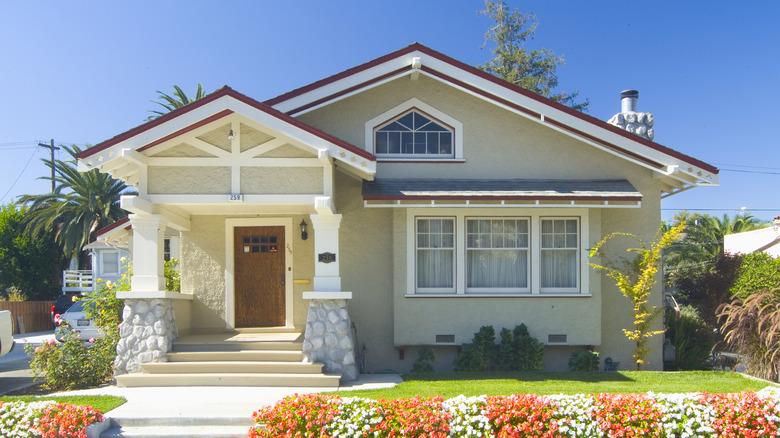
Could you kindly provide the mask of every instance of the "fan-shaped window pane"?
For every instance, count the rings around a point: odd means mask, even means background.
[[[404,157],[402,156],[444,158],[453,157],[453,130],[416,110],[411,110],[380,126],[375,129],[375,153],[380,156],[389,157]]]

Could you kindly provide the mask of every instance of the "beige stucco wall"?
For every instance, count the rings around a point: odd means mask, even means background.
[[[241,193],[246,194],[304,194],[323,193],[323,169],[318,167],[242,167],[240,172],[241,182]]]
[[[182,275],[181,282],[182,292],[195,295],[191,307],[190,324],[193,332],[222,331],[226,326],[226,280],[225,276],[226,262],[226,220],[232,218],[251,218],[239,215],[198,215],[191,218],[192,230],[181,232],[181,263]],[[314,262],[313,237],[302,241],[297,225],[305,218],[311,227],[311,220],[306,216],[301,215],[285,216],[265,216],[258,217],[267,218],[291,218],[293,238],[286,253],[289,258],[292,250],[293,280],[313,280]],[[302,293],[311,290],[311,284],[293,284],[293,310],[294,326],[301,327],[305,325],[307,308],[307,304],[302,297]]]
[[[630,304],[604,275],[591,271],[589,285],[592,297],[444,298],[407,297],[406,246],[407,218],[405,209],[365,209],[359,201],[359,183],[341,177],[337,186],[339,212],[343,214],[341,242],[343,285],[356,296],[350,304],[353,319],[357,325],[361,343],[368,344],[367,363],[369,369],[410,369],[414,356],[400,362],[397,345],[432,344],[435,334],[455,334],[457,344],[468,342],[481,325],[492,324],[497,330],[524,322],[534,336],[544,340],[547,333],[567,332],[573,345],[595,344],[603,356],[621,362],[621,369],[632,369],[631,351],[634,345],[627,341],[621,329],[631,327]],[[403,78],[300,116],[304,121],[359,146],[364,146],[364,122],[409,99],[415,97],[463,123],[465,163],[378,163],[377,178],[552,178],[627,179],[644,195],[641,208],[593,208],[588,211],[589,247],[612,231],[630,232],[649,243],[660,224],[660,187],[649,170],[532,121],[465,94],[422,76],[417,82]],[[652,350],[649,369],[661,369],[661,335],[651,339]],[[551,357],[566,357],[573,347],[548,347]],[[651,298],[652,303],[661,305],[660,287],[656,287]],[[502,210],[498,214],[524,214],[524,209]],[[548,369],[561,369],[560,360],[548,361]],[[611,255],[623,254],[622,249],[614,249]],[[567,215],[567,209],[559,208],[561,216]]]
[[[148,194],[225,194],[230,193],[231,181],[231,172],[229,167],[189,167],[167,166],[148,166],[148,174],[147,190]]]

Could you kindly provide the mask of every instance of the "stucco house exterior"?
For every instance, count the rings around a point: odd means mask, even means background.
[[[611,281],[588,266],[588,249],[609,233],[621,230],[651,241],[660,224],[662,198],[693,187],[718,185],[717,168],[652,141],[652,116],[636,112],[636,96],[628,95],[621,113],[609,124],[517,87],[419,44],[415,44],[262,103],[226,87],[204,98],[83,151],[78,157],[80,169],[99,169],[134,186],[139,194],[122,198],[122,207],[131,212],[133,263],[132,290],[121,295],[127,302],[118,353],[118,374],[143,375],[160,363],[173,362],[183,338],[285,334],[296,341],[304,363],[323,364],[321,372],[351,380],[358,372],[409,371],[420,346],[436,347],[436,369],[447,370],[458,350],[482,325],[511,328],[525,322],[531,334],[546,344],[545,369],[565,371],[571,351],[590,345],[630,370],[632,345],[620,330],[631,326],[630,306]],[[162,274],[163,238],[173,230],[180,236],[181,293],[165,292]],[[661,369],[661,336],[652,339],[649,369]],[[662,306],[660,286],[651,301]]]

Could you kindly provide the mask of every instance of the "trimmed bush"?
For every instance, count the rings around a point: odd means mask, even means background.
[[[587,372],[595,372],[599,370],[600,361],[599,358],[599,353],[583,349],[572,352],[568,364],[570,371],[578,372],[582,371]]]

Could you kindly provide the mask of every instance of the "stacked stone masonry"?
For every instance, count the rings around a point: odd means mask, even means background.
[[[126,299],[123,314],[123,321],[120,325],[120,338],[117,345],[117,356],[115,362],[115,375],[139,372],[142,363],[157,362],[168,362],[168,354],[171,350],[173,341],[177,338],[177,331],[174,321],[173,301],[169,299]]]
[[[341,374],[343,382],[356,380],[358,372],[355,360],[354,346],[346,300],[322,300],[314,299],[310,301],[303,345],[303,354],[308,361],[315,363],[323,363],[325,372],[330,373]]]

